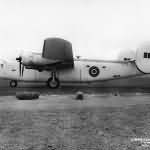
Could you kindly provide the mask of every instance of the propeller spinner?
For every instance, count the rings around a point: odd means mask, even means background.
[[[19,75],[22,76],[23,76],[24,69],[24,65],[22,63],[22,57],[20,56],[15,59],[19,62]]]

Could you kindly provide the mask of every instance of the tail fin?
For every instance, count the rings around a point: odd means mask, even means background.
[[[137,68],[142,72],[145,73],[150,73],[150,42],[146,42],[148,43],[145,43],[138,47],[140,48],[137,48],[136,53],[136,60],[135,60]]]

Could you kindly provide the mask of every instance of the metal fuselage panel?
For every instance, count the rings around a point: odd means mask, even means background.
[[[74,61],[74,68],[70,69],[63,70],[57,71],[57,77],[59,78],[60,82],[91,82],[96,81],[107,80],[111,79],[128,77],[142,74],[136,67],[135,63],[127,62],[123,63],[118,62],[100,61],[80,60],[80,59]],[[28,69],[24,69],[24,71],[23,76],[20,76],[19,73],[19,66],[17,62],[4,62],[0,67],[0,78],[7,79],[25,81],[31,81],[40,82],[47,81],[50,76],[51,78],[51,72],[49,71],[44,71],[40,72],[36,70]],[[96,66],[98,68],[99,72],[96,76],[93,77],[90,73],[90,69],[92,66]]]
[[[106,62],[96,61],[83,61],[77,60],[79,61],[75,61],[75,66],[73,70],[68,70],[60,72],[59,71],[59,76],[60,80],[65,81],[85,82],[89,82],[98,81],[106,80],[118,78],[130,77],[131,76],[140,75],[142,74],[136,67],[134,63],[115,63],[107,61]],[[91,76],[90,72],[90,68],[94,67],[92,66],[96,66],[99,70],[99,74],[96,76]]]

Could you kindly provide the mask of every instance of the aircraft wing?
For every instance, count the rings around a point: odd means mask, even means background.
[[[43,48],[42,57],[46,59],[53,60],[57,60],[57,67],[58,65],[63,66],[64,64],[64,67],[73,67],[74,63],[73,56],[72,48],[72,44],[69,42],[63,39],[57,38],[47,38],[49,39],[45,39]],[[50,65],[52,65],[51,63]]]
[[[24,66],[28,69],[44,70],[61,69],[69,69],[74,67],[74,62],[72,49],[72,45],[70,42],[63,39],[57,38],[48,38],[44,40],[44,42],[42,54],[40,53],[31,53],[30,51],[30,54],[23,54],[17,58],[15,59],[19,62],[19,66],[20,70],[22,70],[22,66]]]
[[[56,69],[60,70],[61,69],[66,69],[74,67],[71,65],[73,64],[63,62],[61,61],[57,61],[49,62],[49,61],[45,63],[40,63],[36,64],[38,63],[34,63],[27,65],[23,65],[28,69],[43,70],[48,70],[46,71]]]

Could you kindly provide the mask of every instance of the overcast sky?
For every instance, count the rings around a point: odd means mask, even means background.
[[[1,57],[6,58],[12,58],[17,56],[21,50],[31,50],[42,52],[43,40],[48,37],[60,37],[65,39],[71,41],[73,47],[74,55],[80,55],[84,57],[100,58],[105,59],[105,58],[112,59],[116,56],[120,48],[122,49],[133,48],[143,41],[150,41],[150,0],[0,0],[0,51]]]

